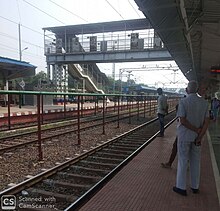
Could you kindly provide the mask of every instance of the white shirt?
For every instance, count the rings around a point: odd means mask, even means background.
[[[165,115],[166,113],[168,104],[167,103],[167,97],[163,95],[159,95],[158,100],[158,104],[157,113]]]
[[[208,104],[206,100],[194,93],[191,93],[185,98],[181,100],[179,104],[177,113],[177,117],[185,117],[189,122],[189,123],[198,128],[202,127],[204,122],[205,118],[209,116],[208,108]],[[179,122],[177,126],[177,131],[178,141],[183,141],[194,142],[197,136],[197,133],[189,129],[184,126]]]

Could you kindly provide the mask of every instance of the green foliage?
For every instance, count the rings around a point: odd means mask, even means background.
[[[26,82],[33,85],[33,86],[37,86],[39,83],[39,81],[46,81],[47,79],[47,74],[43,71],[42,71],[37,74],[31,77],[27,78],[25,78],[25,82]]]

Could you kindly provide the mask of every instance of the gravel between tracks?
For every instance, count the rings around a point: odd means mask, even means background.
[[[74,158],[79,154],[85,152],[82,150],[88,150],[97,145],[126,131],[146,121],[146,119],[142,119],[141,121],[132,120],[132,124],[128,124],[127,121],[120,122],[120,126],[121,127],[117,128],[117,123],[108,124],[105,128],[106,135],[102,135],[102,127],[95,128],[81,133],[81,145],[79,148],[77,145],[77,135],[75,134],[70,135],[68,134],[64,136],[50,140],[49,140],[42,144],[43,149],[43,153],[44,161],[38,161],[38,150],[37,146],[29,146],[24,148],[18,149],[14,152],[9,152],[4,154],[0,156],[0,191],[1,191],[7,188],[9,183],[18,183],[27,179],[26,176],[29,175],[35,175],[43,171],[41,169],[48,169],[58,165],[55,163],[59,162],[61,163],[67,160],[67,158]]]

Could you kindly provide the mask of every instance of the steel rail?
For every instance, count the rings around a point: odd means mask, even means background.
[[[142,145],[124,160],[118,165],[102,179],[95,185],[91,188],[73,203],[67,208],[63,211],[75,211],[81,207],[83,205],[96,193],[110,180],[128,163],[139,153],[156,138],[159,133],[159,130],[157,133],[152,136]],[[165,125],[165,129],[166,128],[172,124],[176,119],[175,117],[174,119],[169,122],[169,123]],[[142,126],[139,126],[134,130],[142,128],[144,126],[140,125]],[[150,123],[156,120],[155,119],[149,122]]]
[[[63,127],[70,126],[74,126],[71,124],[78,121],[75,119],[67,122],[70,124],[60,125],[59,124],[65,123],[65,121],[55,122],[51,123],[43,124],[44,127],[47,127],[49,125],[56,125],[52,128],[42,128],[42,131],[50,130]],[[103,117],[101,115],[97,115],[94,117],[95,116],[91,116],[83,117],[82,123],[84,123],[95,120],[101,120]],[[22,135],[29,135],[38,131],[31,131],[33,132],[28,132],[20,134],[11,135],[4,138],[4,137],[0,139],[0,141],[5,139],[14,138],[18,137]],[[112,113],[107,113],[109,114],[104,117],[109,118],[116,116],[117,116],[117,114],[113,114],[116,112]],[[33,125],[35,126],[26,127],[25,129],[36,129],[37,127],[37,125]],[[25,128],[13,128],[13,130],[22,130]],[[134,113],[133,116],[134,116],[137,111],[133,111],[130,113]],[[144,112],[148,112],[150,111],[149,108]],[[128,112],[126,113],[120,113],[124,115],[129,113]],[[6,132],[4,131],[0,131],[0,133]],[[143,108],[142,111],[140,114],[143,114]],[[57,125],[59,126],[56,127],[56,126]],[[71,123],[69,123],[70,121]]]
[[[38,142],[38,139],[34,139],[36,140],[29,141],[22,143],[17,144],[12,146],[1,148],[0,149],[0,154],[6,152],[6,151],[10,151],[21,147],[36,143]],[[46,141],[46,140],[64,135],[65,135],[68,133],[74,133],[78,131],[78,129],[74,129],[72,130],[66,131],[51,135],[44,137],[41,138],[42,141]],[[19,134],[12,136],[7,137],[6,140],[11,138],[15,138],[17,137],[29,135],[37,133],[36,131],[32,132],[29,132],[21,134]],[[100,126],[104,123],[100,123],[98,124],[97,124],[80,128],[80,131],[85,131],[85,130]],[[97,118],[99,119],[93,118],[95,119],[86,120],[81,123],[88,123],[92,121],[98,121],[102,119],[103,118]],[[49,130],[53,130],[57,128],[67,127],[66,126],[66,125],[62,126],[48,129],[42,129],[42,131],[46,132]],[[120,120],[128,118],[131,118],[137,115],[134,114],[133,115],[121,117]],[[113,120],[108,121],[104,124],[109,124],[113,122],[118,121],[118,119],[115,119]],[[116,115],[114,116],[109,116],[105,118],[113,118],[118,116]],[[68,127],[69,126],[71,125],[69,123]],[[72,125],[71,126],[75,126],[77,125]],[[1,141],[0,143],[1,145]]]
[[[5,126],[5,128],[9,127],[6,125],[2,125],[0,132],[21,129],[29,127],[37,127],[37,126],[36,120],[31,121],[26,123],[19,123],[11,124],[9,130],[8,129],[4,129]],[[66,118],[59,118],[57,122],[55,119],[51,119],[45,120],[45,118],[44,117],[44,122],[42,125],[54,124],[64,122],[69,120],[73,118],[73,117],[77,117],[77,110],[72,110],[74,111],[67,111],[67,114],[72,114],[72,116],[66,116]],[[84,109],[83,112],[83,116],[95,115],[94,114],[94,109]],[[54,115],[58,115],[56,114],[62,115],[64,114],[63,110],[62,112],[58,112],[46,113],[42,114],[47,117],[47,116]],[[110,106],[105,108],[109,110],[108,111],[107,113],[112,112],[114,112],[115,108],[115,106]],[[12,119],[18,119],[18,120],[24,116],[12,116],[10,119],[11,122],[15,120]],[[26,118],[29,116],[37,118],[37,114],[31,114],[29,115],[24,115],[25,119]],[[129,106],[125,105],[120,105],[120,107],[124,107],[125,108]],[[99,109],[102,109],[102,107],[99,107]],[[8,117],[2,117],[6,119]],[[144,103],[145,107],[147,106]],[[147,110],[144,111],[147,112]],[[148,103],[147,101],[146,104]]]
[[[12,187],[1,192],[0,193],[0,197],[4,195],[16,194],[17,193],[32,186],[37,183],[55,174],[59,171],[63,170],[91,155],[98,151],[107,147],[121,139],[126,137],[133,133],[154,122],[158,120],[155,118],[143,124],[132,129],[125,133],[110,140],[99,146],[84,153],[77,157],[67,161],[35,176]],[[158,132],[152,136],[147,140],[146,140],[144,144],[137,149],[129,156],[110,172],[107,175],[80,197],[65,210],[76,210],[76,208],[81,206],[83,204],[109,180],[128,162],[146,146],[156,137],[159,132]],[[175,118],[170,122],[164,127],[168,127],[176,118]]]

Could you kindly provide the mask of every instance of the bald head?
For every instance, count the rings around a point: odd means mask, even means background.
[[[188,82],[187,91],[189,93],[196,93],[198,89],[198,85],[197,81],[193,80],[192,80]]]

